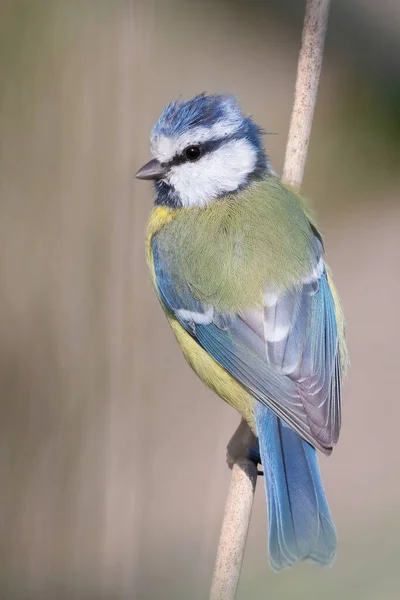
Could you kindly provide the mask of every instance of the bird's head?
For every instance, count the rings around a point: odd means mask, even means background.
[[[179,101],[169,104],[162,113],[151,134],[151,151],[154,158],[137,172],[136,178],[154,180],[156,195],[155,204],[175,207],[206,206],[212,201],[225,195],[241,190],[252,182],[273,173],[263,147],[262,138],[263,132],[250,117],[244,116],[234,96],[201,94],[188,101]]]

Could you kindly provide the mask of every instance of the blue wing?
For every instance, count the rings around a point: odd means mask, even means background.
[[[340,366],[335,308],[322,257],[322,243],[315,237],[315,260],[308,277],[297,288],[280,295],[266,285],[263,306],[251,308],[236,314],[222,313],[196,299],[192,294],[188,283],[172,281],[168,271],[168,265],[161,260],[156,235],[153,239],[153,253],[158,290],[162,301],[184,327],[213,358],[244,386],[256,399],[269,408],[303,438],[326,454],[330,453],[333,445],[337,442],[340,426]]]

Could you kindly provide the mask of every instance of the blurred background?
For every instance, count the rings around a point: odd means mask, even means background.
[[[203,387],[184,362],[152,290],[145,266],[143,237],[152,199],[151,185],[133,180],[135,171],[149,158],[149,131],[167,102],[204,91],[236,93],[245,111],[272,133],[265,141],[275,169],[281,172],[290,115],[305,2],[296,0],[48,0],[0,0],[0,599],[199,600],[207,597],[230,475],[225,463],[225,446],[239,420],[235,412]],[[258,486],[238,598],[397,599],[400,582],[400,483],[398,457],[399,396],[398,391],[399,284],[397,277],[400,252],[400,3],[395,0],[333,0],[320,90],[303,190],[315,207],[346,312],[352,364],[344,395],[341,443],[330,458],[319,460],[340,540],[337,562],[328,572],[304,564],[275,576],[268,567],[266,507],[262,480]]]

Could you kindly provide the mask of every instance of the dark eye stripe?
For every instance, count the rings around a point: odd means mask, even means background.
[[[207,154],[209,154],[225,144],[231,141],[239,139],[243,137],[237,134],[232,134],[223,138],[208,141],[198,144],[200,146],[202,153],[202,157]],[[174,156],[172,160],[167,163],[168,166],[174,166],[178,165],[183,164],[190,161],[184,154],[185,150],[179,155]],[[196,144],[194,143],[190,146],[195,146]]]

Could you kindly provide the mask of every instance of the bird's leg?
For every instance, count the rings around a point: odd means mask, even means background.
[[[258,439],[251,430],[246,421],[242,419],[237,429],[230,440],[227,446],[227,462],[229,467],[232,468],[234,464],[240,461],[240,459],[251,459],[256,465],[261,463],[259,452]]]

